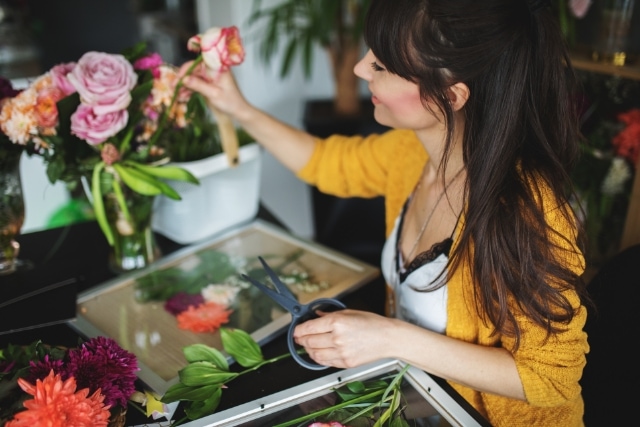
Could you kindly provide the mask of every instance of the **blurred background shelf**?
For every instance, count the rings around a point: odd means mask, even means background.
[[[630,62],[622,66],[618,66],[608,63],[595,61],[592,59],[588,49],[578,48],[571,52],[571,58],[572,64],[576,69],[594,73],[615,76],[626,79],[640,81],[640,61],[636,58],[631,58]],[[622,234],[620,246],[620,251],[636,244],[640,243],[640,173],[636,173],[630,195],[624,228]],[[640,163],[636,167],[636,171],[640,170]],[[640,98],[637,107],[640,108]]]

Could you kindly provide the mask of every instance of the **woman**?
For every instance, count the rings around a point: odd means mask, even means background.
[[[567,200],[568,171],[575,159],[579,134],[577,116],[570,103],[573,77],[563,39],[546,2],[519,0],[374,0],[367,15],[365,39],[370,49],[354,70],[369,85],[377,121],[394,129],[384,134],[359,137],[332,136],[324,141],[279,122],[248,104],[227,72],[211,83],[202,74],[185,79],[186,87],[203,93],[214,105],[233,116],[239,124],[301,178],[328,193],[340,196],[385,196],[388,238],[382,256],[382,270],[388,285],[389,317],[353,310],[328,313],[296,327],[295,339],[317,363],[343,368],[356,366],[384,358],[397,358],[447,380],[495,426],[582,426],[583,405],[579,383],[589,345],[582,329],[586,319],[584,284],[579,280],[585,263],[577,243],[578,228]]]

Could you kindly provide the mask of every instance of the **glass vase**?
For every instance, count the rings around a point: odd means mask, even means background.
[[[0,192],[1,196],[0,203],[0,275],[5,275],[15,272],[18,266],[19,243],[14,238],[19,234],[23,224],[25,216],[24,200],[20,172],[20,161],[22,153],[22,149],[8,148],[2,147],[0,154]]]
[[[109,265],[112,270],[118,273],[144,268],[162,256],[151,227],[154,202],[154,197],[142,195],[122,185],[122,198],[117,197],[115,192],[106,193],[103,198],[108,222],[114,238],[109,260]]]
[[[627,63],[629,54],[628,50],[629,36],[635,0],[606,0],[602,2],[601,17],[595,48],[592,56],[594,60],[612,64],[616,66],[623,66]]]

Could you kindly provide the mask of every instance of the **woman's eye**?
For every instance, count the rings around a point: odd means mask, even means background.
[[[373,61],[375,62],[371,62],[371,66],[374,71],[384,71],[384,68],[380,66],[377,62]]]

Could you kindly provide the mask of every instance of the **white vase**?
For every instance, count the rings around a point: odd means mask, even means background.
[[[156,197],[152,226],[153,230],[180,244],[189,244],[203,240],[235,226],[249,221],[255,218],[259,209],[260,178],[262,153],[260,147],[256,142],[239,147],[239,165],[231,167],[224,153],[197,161],[174,163],[190,172],[200,180],[200,185],[173,181],[168,182],[181,196],[182,200],[173,200],[163,196]]]

